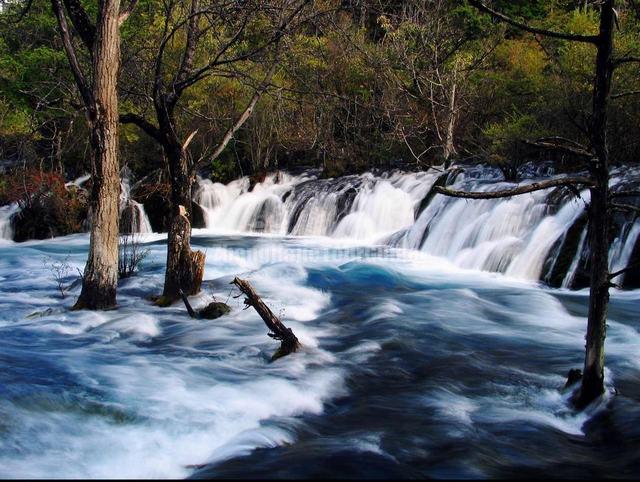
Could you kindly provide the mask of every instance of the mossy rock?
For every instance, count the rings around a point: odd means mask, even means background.
[[[150,301],[153,302],[154,305],[160,307],[167,307],[173,304],[174,301],[173,301],[166,297],[162,295],[158,296],[157,295],[153,295],[146,298]]]
[[[229,313],[231,309],[227,304],[220,302],[212,302],[204,308],[198,312],[199,317],[205,319],[215,319]]]

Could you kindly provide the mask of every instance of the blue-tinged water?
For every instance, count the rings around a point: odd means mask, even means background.
[[[105,312],[70,312],[79,288],[75,286],[64,300],[43,260],[68,260],[70,284],[86,259],[88,239],[85,235],[0,246],[0,477],[530,477],[627,477],[640,476],[640,292],[613,292],[607,342],[607,382],[610,392],[600,404],[579,415],[569,409],[561,389],[568,369],[582,367],[587,292],[556,291],[497,274],[465,270],[420,252],[361,246],[320,238],[283,238],[271,236],[212,236],[200,231],[193,243],[207,252],[204,292],[192,300],[197,308],[214,298],[232,305],[231,315],[215,320],[192,320],[180,304],[161,310],[145,299],[161,290],[166,252],[162,235],[145,236],[150,253],[139,275],[121,282],[117,310]],[[301,339],[304,350],[272,363],[268,360],[277,347],[256,312],[245,310],[228,283],[236,274],[246,278]]]

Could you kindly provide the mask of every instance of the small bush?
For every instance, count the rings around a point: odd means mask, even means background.
[[[120,236],[119,241],[118,275],[121,280],[132,276],[138,271],[140,264],[148,255],[150,249],[142,248],[139,235],[135,234],[126,234]]]
[[[50,271],[53,278],[63,299],[66,298],[66,291],[73,285],[65,286],[65,278],[67,278],[72,270],[69,261],[70,255],[67,255],[63,260],[57,260],[49,256],[48,256],[43,259],[43,266]],[[82,273],[79,271],[79,278],[82,279]]]
[[[65,186],[65,181],[61,174],[33,169],[28,169],[15,172],[4,178],[0,195],[0,204],[17,203],[21,209],[14,221],[14,240],[19,241],[30,239],[41,239],[81,232],[83,224],[88,212],[88,201],[85,191],[80,189],[68,190]]]

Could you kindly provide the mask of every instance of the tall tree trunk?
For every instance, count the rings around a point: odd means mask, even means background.
[[[93,53],[93,97],[95,101],[95,109],[89,109],[89,120],[91,131],[91,144],[93,151],[92,175],[93,185],[91,197],[92,220],[89,257],[85,268],[81,294],[75,305],[75,309],[107,309],[116,306],[116,289],[118,274],[118,245],[119,219],[118,206],[120,185],[119,180],[118,147],[118,114],[117,81],[120,59],[120,45],[119,22],[120,0],[102,0],[99,5],[99,11]]]
[[[164,143],[164,151],[168,160],[171,179],[172,193],[172,217],[168,235],[167,261],[163,294],[163,303],[170,303],[179,299],[181,290],[187,295],[197,294],[200,290],[204,269],[205,254],[200,251],[192,252],[190,243],[191,235],[191,226],[190,222],[192,210],[191,192],[192,188],[192,176],[184,150],[176,138],[169,138]]]
[[[455,107],[456,85],[454,82],[451,93],[449,110],[448,115],[448,121],[443,154],[445,165],[448,168],[450,164],[450,159],[456,152],[454,141],[454,133],[456,118]]]
[[[454,137],[456,118],[456,104],[457,82],[457,67],[454,65],[453,76],[453,81],[449,98],[448,120],[443,155],[445,163],[445,167],[449,168],[451,156],[457,153],[455,148]]]
[[[604,345],[606,334],[606,323],[609,300],[609,272],[608,268],[610,195],[608,186],[609,178],[609,157],[607,141],[607,111],[611,88],[613,69],[613,43],[615,16],[615,0],[606,0],[602,6],[599,39],[597,46],[596,71],[593,99],[593,112],[591,126],[591,143],[596,156],[591,165],[591,174],[597,185],[591,188],[590,217],[590,249],[591,279],[585,359],[582,382],[577,403],[581,406],[585,406],[604,393]]]

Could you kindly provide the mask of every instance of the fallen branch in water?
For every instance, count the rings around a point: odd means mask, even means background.
[[[263,320],[270,331],[267,335],[281,342],[281,346],[272,357],[271,361],[278,359],[298,350],[300,348],[300,344],[297,338],[291,329],[286,327],[273,313],[254,290],[252,286],[246,281],[236,277],[232,282],[246,297],[244,302],[247,307],[252,306]]]

